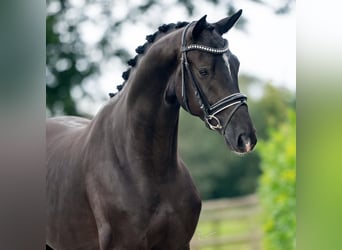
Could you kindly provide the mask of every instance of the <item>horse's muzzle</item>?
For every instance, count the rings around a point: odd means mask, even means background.
[[[225,136],[225,140],[227,145],[231,148],[231,150],[237,153],[242,154],[247,153],[252,151],[257,143],[257,138],[254,131],[250,133],[242,133],[236,136],[236,139],[229,138]]]

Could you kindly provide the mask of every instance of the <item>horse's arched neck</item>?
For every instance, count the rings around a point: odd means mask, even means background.
[[[143,149],[143,153],[146,161],[150,155],[158,156],[159,164],[163,164],[177,160],[177,141],[178,131],[179,105],[170,105],[165,100],[165,93],[171,76],[175,72],[179,62],[179,47],[171,47],[181,43],[175,36],[169,34],[152,44],[146,53],[139,61],[138,66],[131,71],[131,74],[125,88],[125,105],[127,109],[127,115],[128,117],[127,124],[131,129],[132,144],[145,143],[144,147],[132,146],[137,150]]]

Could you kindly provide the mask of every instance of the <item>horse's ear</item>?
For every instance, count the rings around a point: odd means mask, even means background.
[[[230,17],[225,18],[215,23],[214,25],[216,29],[221,35],[225,33],[230,30],[233,26],[238,20],[240,17],[242,13],[242,12],[241,8],[240,10]]]
[[[202,18],[197,21],[194,28],[193,27],[192,36],[195,41],[196,40],[204,29],[208,26],[207,25],[206,19],[207,15],[204,15]]]

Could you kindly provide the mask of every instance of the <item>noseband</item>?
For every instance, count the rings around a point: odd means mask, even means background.
[[[202,45],[194,44],[186,45],[186,34],[191,24],[190,22],[184,29],[182,35],[182,40],[181,51],[182,55],[181,59],[182,65],[182,97],[184,106],[187,111],[192,114],[189,107],[187,93],[186,95],[185,72],[190,76],[193,86],[195,90],[195,95],[202,111],[203,111],[205,121],[209,128],[213,130],[221,130],[221,133],[225,133],[225,130],[233,115],[238,109],[241,105],[246,104],[247,96],[241,93],[235,93],[225,97],[218,101],[212,105],[209,102],[206,96],[200,86],[196,80],[190,67],[187,58],[187,51],[193,50],[197,50],[205,52],[212,54],[224,54],[229,50],[227,41],[225,39],[225,46],[220,49],[210,47]],[[232,106],[235,106],[229,115],[224,127],[221,124],[220,120],[215,115]]]

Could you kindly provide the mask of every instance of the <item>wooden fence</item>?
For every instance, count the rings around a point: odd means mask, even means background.
[[[255,194],[241,198],[227,199],[222,199],[203,202],[201,215],[199,221],[199,223],[194,236],[191,242],[191,250],[212,250],[216,249],[225,250],[261,250],[261,225],[260,208],[257,196]]]

